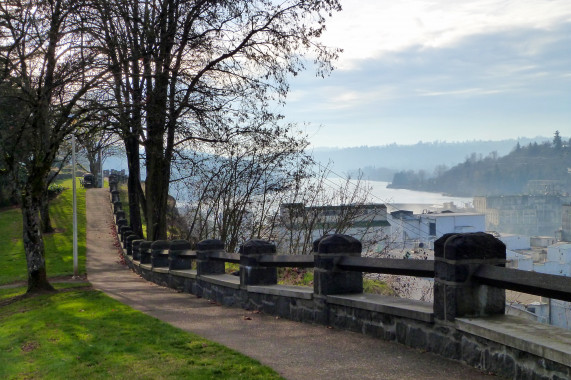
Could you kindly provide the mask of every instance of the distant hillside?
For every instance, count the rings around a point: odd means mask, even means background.
[[[423,170],[431,177],[436,170],[441,171],[446,168],[451,167],[463,161],[472,154],[486,156],[493,152],[500,156],[508,154],[518,142],[523,146],[533,142],[541,142],[551,140],[544,137],[537,137],[533,139],[524,138],[496,141],[439,142],[422,142],[412,145],[399,145],[395,144],[380,146],[368,146],[345,148],[317,148],[313,149],[313,155],[317,161],[324,165],[331,161],[333,170],[341,174],[353,173],[360,169],[368,179],[391,181],[394,173],[404,170],[412,170],[416,171]]]
[[[569,192],[570,176],[567,169],[571,167],[571,146],[562,144],[560,139],[560,145],[553,142],[545,142],[541,144],[531,143],[526,146],[517,144],[508,155],[501,157],[495,154],[482,157],[476,154],[472,154],[461,163],[431,178],[421,171],[402,171],[395,174],[390,187],[447,193],[456,196],[497,195],[507,194],[542,193],[562,193]]]

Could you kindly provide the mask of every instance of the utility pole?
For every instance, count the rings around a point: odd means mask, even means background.
[[[102,153],[101,140],[99,149],[98,154],[99,165],[98,188],[103,188],[104,186],[103,164],[102,159]]]
[[[78,239],[77,216],[77,201],[76,178],[76,158],[75,137],[72,133],[72,173],[73,181],[72,179],[73,205],[73,277],[76,278],[78,277]]]

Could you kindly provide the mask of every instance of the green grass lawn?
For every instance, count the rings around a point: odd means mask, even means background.
[[[70,285],[55,284],[60,288],[58,293],[7,299],[25,293],[25,288],[0,290],[0,379],[7,379],[186,379],[280,379],[279,375],[256,361],[220,345],[180,330],[126,306],[90,288],[60,289]]]
[[[72,183],[70,179],[58,183],[68,188],[56,198],[50,202],[50,212],[52,224],[57,232],[44,235],[44,242],[46,250],[46,263],[48,276],[52,277],[73,274],[72,230]],[[25,281],[27,277],[26,261],[22,239],[22,216],[19,208],[1,210],[0,215],[0,258],[2,265],[2,271],[0,271],[0,285],[20,281]],[[82,275],[85,272],[85,189],[80,186],[78,180],[77,187],[78,233],[78,257],[79,271]]]
[[[0,285],[19,280],[23,280],[27,278],[26,263],[22,238],[22,216],[19,208],[7,209],[0,212],[0,231],[3,231],[0,235],[0,259],[2,263],[2,269],[0,272]]]
[[[180,330],[126,306],[89,287],[87,282],[54,283],[57,293],[26,296],[26,287],[8,287],[0,289],[0,379],[243,379],[280,379],[279,375],[256,361],[220,345]],[[53,226],[57,232],[44,236],[48,276],[71,275],[73,271],[72,254],[72,183],[69,179],[61,184],[69,189],[51,202],[50,208]],[[22,240],[22,219],[20,209],[0,210],[0,258],[3,264],[0,273],[0,285],[27,279],[26,263]],[[85,274],[85,189],[78,186],[78,246],[80,272]]]

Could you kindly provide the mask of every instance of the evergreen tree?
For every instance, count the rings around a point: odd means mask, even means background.
[[[558,130],[556,130],[554,136],[553,142],[553,146],[555,150],[561,150],[563,145],[562,143],[562,139]]]

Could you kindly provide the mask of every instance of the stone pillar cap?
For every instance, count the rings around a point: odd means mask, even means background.
[[[198,251],[219,250],[224,250],[224,244],[221,240],[217,239],[207,239],[201,241],[197,243],[196,247]]]
[[[482,232],[472,233],[446,234],[434,242],[434,251],[436,259],[459,260],[482,259],[505,259],[506,255],[506,247],[504,243],[490,234]]]
[[[138,246],[143,242],[146,240],[140,238],[138,239],[136,239],[132,241],[132,245],[133,247]]]
[[[312,248],[313,252],[317,253],[318,251],[318,247],[320,242],[324,239],[329,236],[331,236],[331,234],[326,234],[328,235],[324,235],[317,239],[313,241]]]
[[[240,254],[276,254],[276,248],[275,244],[265,240],[254,239],[246,242],[240,246],[239,251]]]
[[[170,246],[170,241],[162,240],[156,240],[158,241],[153,241],[150,246],[151,249],[156,250],[161,250],[168,249]]]
[[[177,239],[170,242],[170,250],[187,250],[192,248],[190,242],[186,240],[181,239]]]
[[[140,249],[149,249],[151,246],[152,242],[147,240],[142,240],[139,246]]]
[[[318,243],[318,254],[360,254],[362,250],[362,245],[360,241],[352,236],[340,234],[334,234],[323,237]]]

